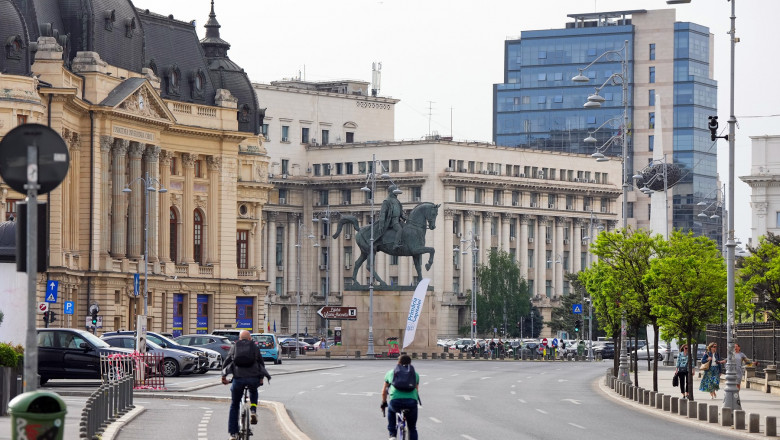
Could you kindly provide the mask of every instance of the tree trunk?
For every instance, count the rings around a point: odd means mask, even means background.
[[[658,363],[658,358],[657,354],[658,352],[659,334],[658,329],[659,329],[657,322],[653,322],[654,337],[654,341],[655,351],[653,354],[653,390],[658,393],[658,369],[657,371]]]

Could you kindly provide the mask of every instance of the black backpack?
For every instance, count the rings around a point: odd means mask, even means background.
[[[416,387],[417,383],[416,374],[413,365],[400,365],[400,364],[395,367],[393,374],[392,386],[396,388],[397,391],[408,392],[413,391]]]
[[[256,363],[256,354],[258,349],[255,345],[253,341],[239,339],[235,344],[235,353],[233,361],[236,366],[243,367],[250,367]]]

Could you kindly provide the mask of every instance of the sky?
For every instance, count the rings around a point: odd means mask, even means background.
[[[263,83],[296,77],[311,81],[350,79],[370,82],[372,63],[382,62],[381,94],[402,100],[396,106],[395,139],[419,139],[431,132],[461,140],[492,141],[492,86],[503,81],[504,40],[518,37],[523,30],[558,29],[571,21],[566,14],[642,9],[677,9],[677,21],[690,21],[708,27],[715,38],[715,78],[718,82],[718,113],[721,129],[726,128],[730,113],[730,29],[731,3],[726,0],[691,0],[691,4],[667,5],[665,0],[491,0],[480,2],[461,0],[299,0],[294,1],[215,0],[215,10],[222,38],[232,44],[228,56],[245,69],[251,81]],[[775,45],[780,41],[780,0],[741,0],[736,3],[736,35],[741,41],[736,45],[734,112],[738,122],[735,149],[735,236],[746,243],[751,234],[750,188],[738,178],[750,173],[750,136],[780,135],[780,86],[770,79],[780,71]],[[196,20],[198,35],[203,38],[211,0],[134,0],[134,6],[187,21]],[[728,141],[718,141],[718,170],[722,183],[728,183]]]

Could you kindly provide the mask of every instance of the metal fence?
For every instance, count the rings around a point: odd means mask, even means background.
[[[736,325],[735,340],[740,346],[742,351],[750,360],[759,362],[759,370],[763,371],[763,367],[770,365],[776,365],[780,354],[780,324],[774,322],[744,323]],[[714,342],[718,343],[718,352],[725,360],[727,347],[726,342],[726,324],[711,324],[706,327],[706,337],[707,343]]]
[[[109,380],[101,385],[87,400],[81,416],[79,438],[84,439],[90,439],[99,438],[99,434],[103,432],[109,424],[133,408],[133,376],[129,375],[117,380]]]

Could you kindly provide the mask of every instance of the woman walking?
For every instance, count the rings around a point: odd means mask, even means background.
[[[743,364],[751,364],[751,360],[743,353],[741,352],[741,348],[739,344],[735,342],[735,350],[734,359],[736,367],[737,377],[737,388],[740,389],[743,376],[744,373],[743,368]]]
[[[688,390],[687,386],[688,372],[688,364],[689,360],[688,349],[688,345],[684,344],[681,348],[677,359],[676,366],[676,374],[678,378],[680,390],[683,398],[688,398]]]
[[[702,378],[699,389],[701,391],[709,392],[711,399],[716,399],[719,388],[720,374],[721,364],[725,364],[726,360],[721,360],[717,352],[717,343],[713,342],[707,345],[707,351],[701,361],[701,370],[705,372]]]

